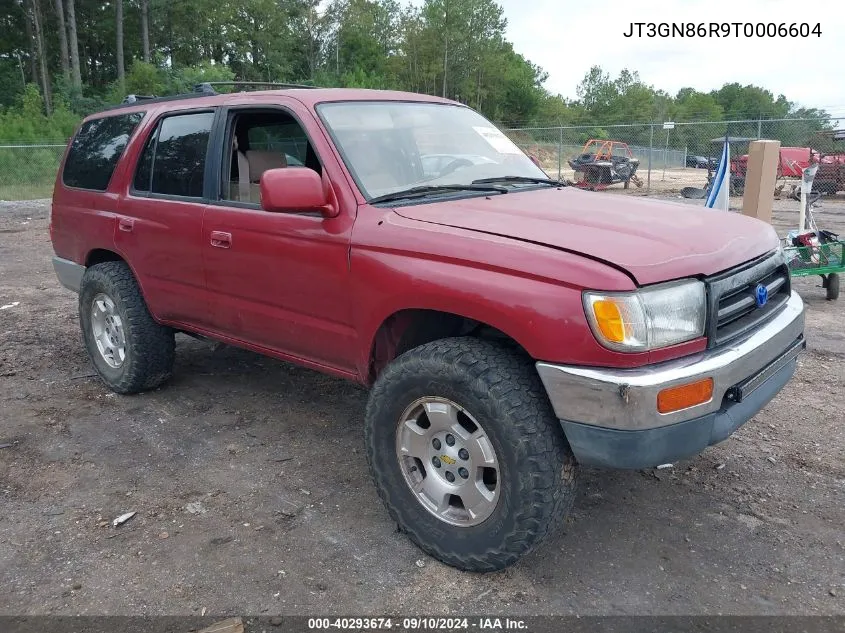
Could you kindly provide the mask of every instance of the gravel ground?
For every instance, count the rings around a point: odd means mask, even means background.
[[[253,614],[352,613],[655,614],[845,614],[845,454],[843,302],[827,302],[816,278],[795,282],[806,302],[809,345],[796,377],[768,407],[726,442],[669,469],[628,472],[584,470],[574,514],[542,548],[505,572],[483,575],[458,572],[422,555],[391,523],[371,485],[364,457],[361,422],[367,392],[356,386],[248,352],[178,336],[175,378],[166,388],[134,397],[112,395],[95,377],[81,343],[74,295],[58,286],[51,267],[46,202],[0,203],[0,305],[16,304],[0,311],[0,444],[12,443],[0,451],[0,614]],[[828,202],[817,214],[821,225],[845,233],[845,202]],[[796,202],[779,200],[776,224],[782,234],[794,222]],[[118,529],[108,522],[128,510],[138,513]]]

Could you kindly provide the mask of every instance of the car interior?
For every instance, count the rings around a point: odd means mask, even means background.
[[[300,124],[290,115],[280,112],[248,112],[238,114],[234,117],[229,154],[229,177],[222,197],[228,200],[260,204],[260,179],[265,171],[278,168],[309,168],[321,174],[321,167],[318,157]]]

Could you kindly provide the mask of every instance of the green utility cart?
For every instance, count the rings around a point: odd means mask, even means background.
[[[839,295],[839,274],[845,272],[845,241],[832,241],[809,246],[797,246],[785,245],[784,249],[791,276],[798,276],[819,275],[822,279],[822,287],[826,289],[826,299],[835,301]]]

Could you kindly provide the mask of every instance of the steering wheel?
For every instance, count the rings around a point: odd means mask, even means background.
[[[439,171],[437,177],[439,178],[447,175],[455,171],[460,168],[473,165],[472,161],[464,158],[460,158],[452,161],[446,165]]]

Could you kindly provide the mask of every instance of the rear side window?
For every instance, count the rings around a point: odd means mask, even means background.
[[[67,186],[98,191],[105,191],[120,158],[133,132],[144,116],[144,112],[135,112],[91,120],[83,124],[72,142],[62,174],[63,183]]]
[[[149,138],[138,163],[133,188],[138,192],[200,198],[203,196],[204,175],[209,138],[214,116],[214,112],[204,112],[169,116],[161,120]]]

